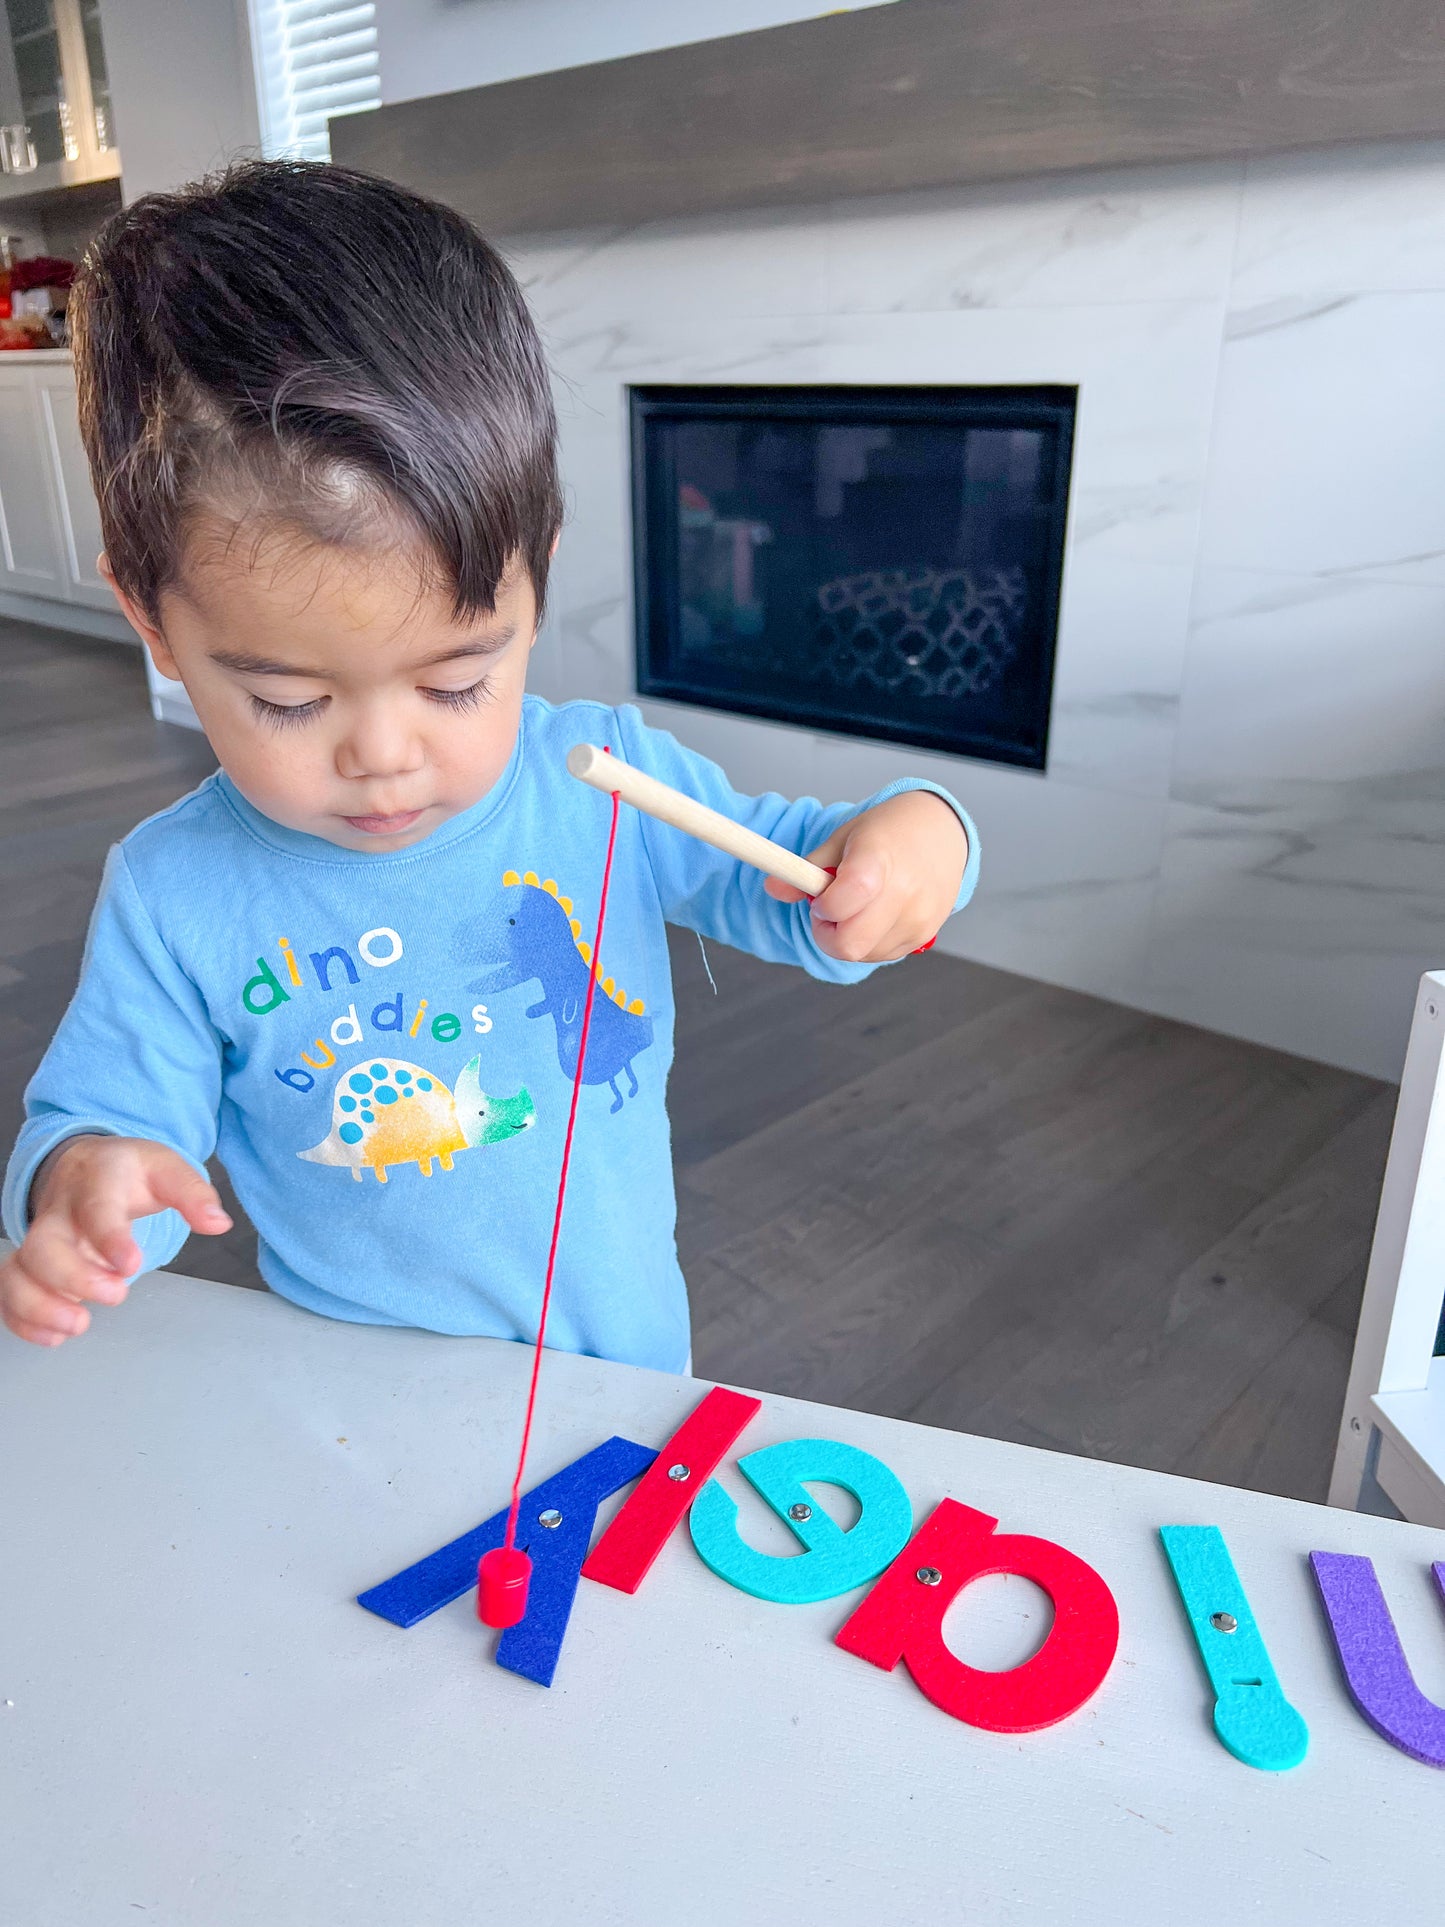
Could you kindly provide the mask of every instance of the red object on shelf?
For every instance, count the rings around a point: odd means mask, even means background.
[[[12,293],[18,293],[41,287],[69,288],[73,282],[76,270],[73,263],[61,257],[30,257],[15,261],[9,271],[9,280]]]
[[[528,1554],[519,1547],[496,1547],[482,1555],[478,1568],[478,1618],[492,1628],[504,1629],[517,1624],[525,1617],[532,1566]]]

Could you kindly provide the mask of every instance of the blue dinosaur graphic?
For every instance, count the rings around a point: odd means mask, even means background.
[[[553,1018],[560,1070],[570,1082],[576,1075],[588,978],[595,973],[590,945],[582,940],[580,924],[554,881],[508,870],[497,904],[461,927],[455,941],[462,962],[482,965],[482,973],[467,986],[470,994],[494,993],[536,980],[542,984],[543,998],[526,1009],[527,1018]],[[612,1115],[622,1110],[624,1099],[617,1078],[625,1073],[633,1097],[640,1090],[632,1061],[653,1043],[653,1022],[637,999],[632,1001],[598,970],[583,1084],[608,1084],[613,1094]]]

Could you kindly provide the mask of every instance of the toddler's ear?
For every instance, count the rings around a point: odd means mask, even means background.
[[[161,631],[119,583],[107,556],[103,551],[97,562],[97,571],[108,585],[126,619],[141,638],[159,673],[173,680],[179,680],[179,672],[170,649]]]

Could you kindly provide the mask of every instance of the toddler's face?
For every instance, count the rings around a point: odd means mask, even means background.
[[[345,847],[385,852],[412,846],[486,794],[507,765],[518,731],[528,658],[536,632],[536,599],[527,571],[518,565],[503,581],[492,614],[457,622],[448,592],[431,581],[421,559],[405,550],[355,551],[276,534],[256,537],[201,525],[188,546],[184,585],[164,595],[159,630],[120,597],[162,673],[183,681],[221,766],[249,801],[272,820]]]

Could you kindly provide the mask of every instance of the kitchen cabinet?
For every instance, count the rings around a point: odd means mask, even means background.
[[[135,645],[137,640],[95,567],[102,547],[100,519],[80,436],[73,369],[68,351],[0,352],[0,614]],[[156,717],[195,728],[200,726],[182,686],[158,675],[147,659],[147,678]]]
[[[120,170],[98,0],[0,0],[0,199],[119,177]]]
[[[0,587],[27,594],[69,600],[49,451],[39,409],[38,391],[33,369],[0,363]]]
[[[79,429],[74,371],[68,351],[0,352],[0,614],[135,645],[138,641],[95,566],[103,545],[98,506],[91,484]],[[154,715],[196,729],[200,725],[181,684],[159,676],[147,658],[147,677]]]
[[[98,505],[94,494],[78,423],[75,376],[69,365],[37,369],[36,389],[59,518],[63,563],[70,601],[113,611],[115,600],[95,567],[103,545]]]
[[[75,379],[68,355],[40,353],[0,356],[0,589],[114,613],[115,601],[95,568],[102,544],[98,506],[91,487],[78,425]]]

